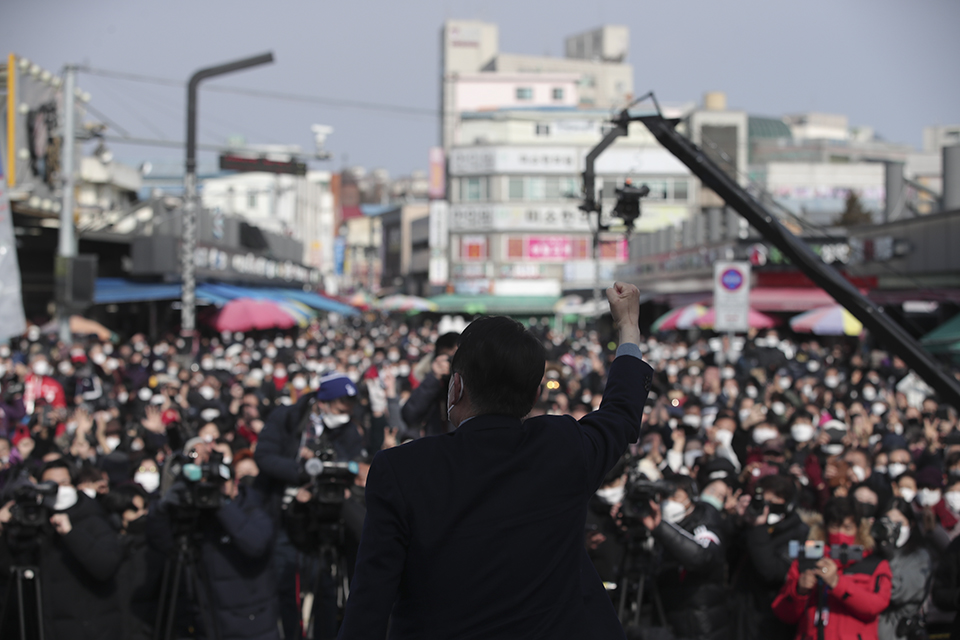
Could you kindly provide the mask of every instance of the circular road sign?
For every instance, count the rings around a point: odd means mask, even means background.
[[[743,285],[744,279],[743,275],[738,268],[728,268],[720,275],[720,281],[724,288],[730,291],[735,291]]]

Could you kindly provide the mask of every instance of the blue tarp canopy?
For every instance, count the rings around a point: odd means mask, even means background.
[[[318,310],[346,315],[354,315],[359,312],[351,306],[315,293],[294,289],[244,287],[234,285],[210,283],[201,283],[196,286],[196,299],[219,305],[237,298],[267,299],[278,301],[294,300]],[[180,283],[144,283],[118,278],[98,278],[95,287],[95,304],[109,304],[164,300],[179,300],[182,296],[182,289]]]
[[[181,287],[179,283],[142,283],[119,278],[98,278],[95,285],[94,303],[99,304],[114,304],[118,303],[163,300],[173,300],[181,298]]]
[[[295,289],[263,288],[255,288],[224,284],[204,283],[197,287],[197,297],[210,295],[221,297],[230,300],[238,298],[268,299],[278,301],[293,300],[304,304],[318,310],[346,315],[355,315],[359,313],[354,307],[325,297],[317,294]]]

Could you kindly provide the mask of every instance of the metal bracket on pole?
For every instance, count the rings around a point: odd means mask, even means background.
[[[181,334],[184,338],[192,338],[196,327],[195,320],[195,263],[194,258],[197,236],[197,180],[196,176],[197,122],[197,95],[200,82],[209,78],[260,65],[273,62],[273,53],[266,53],[260,55],[198,70],[191,77],[188,84],[187,111],[186,170],[184,180],[184,214],[182,224],[181,260],[182,282]]]
[[[835,269],[825,264],[806,244],[791,233],[764,207],[706,155],[703,150],[675,130],[676,122],[657,115],[638,117],[662,145],[688,167],[707,187],[711,189],[733,208],[768,241],[778,249],[811,280],[847,309],[868,329],[911,367],[938,393],[942,401],[960,409],[960,384],[904,329],[864,296]]]

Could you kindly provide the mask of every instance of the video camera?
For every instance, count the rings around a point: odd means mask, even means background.
[[[346,491],[354,484],[354,480],[359,472],[359,465],[353,461],[346,462],[336,461],[336,454],[333,449],[320,447],[314,450],[314,457],[304,461],[304,471],[310,478],[310,490],[312,497],[312,501],[316,506],[314,513],[321,523],[336,522],[340,516],[340,511],[345,499]]]
[[[659,504],[664,497],[672,495],[676,491],[676,487],[672,483],[664,481],[651,481],[643,474],[632,470],[629,475],[620,511],[620,517],[623,524],[631,532],[647,531],[642,523],[643,518],[651,515],[650,501]]]
[[[55,482],[47,481],[39,484],[27,483],[22,484],[15,489],[12,496],[14,504],[11,508],[11,523],[27,529],[37,529],[49,520],[53,512],[59,487]]]
[[[182,454],[177,456],[173,463],[171,470],[175,477],[184,480],[184,489],[181,494],[181,506],[206,511],[213,511],[219,509],[222,503],[222,487],[225,481],[230,479],[231,475],[229,467],[223,463],[223,456],[221,452],[213,451],[206,462],[198,464],[191,458]]]

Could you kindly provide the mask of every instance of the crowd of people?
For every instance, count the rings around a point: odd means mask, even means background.
[[[149,638],[157,625],[173,624],[180,636],[224,638],[335,637],[364,515],[363,488],[372,455],[407,440],[448,433],[446,393],[457,336],[428,321],[371,315],[360,319],[323,320],[298,331],[205,336],[189,356],[183,339],[172,335],[151,341],[140,333],[123,342],[84,337],[65,345],[35,328],[0,348],[0,590],[21,579],[22,566],[40,567],[42,611],[48,637]],[[960,437],[957,417],[899,358],[859,340],[810,338],[766,331],[742,337],[677,334],[650,337],[640,348],[654,371],[640,439],[607,477],[589,504],[583,542],[624,621],[680,638],[920,638],[924,628],[951,631],[960,593]],[[531,318],[530,327],[546,346],[548,363],[534,414],[568,414],[580,418],[599,407],[615,347],[596,331],[574,328],[562,334]],[[178,591],[175,620],[166,619],[171,590],[165,567],[185,545],[192,545],[196,580]],[[0,636],[19,622],[5,609]]]

